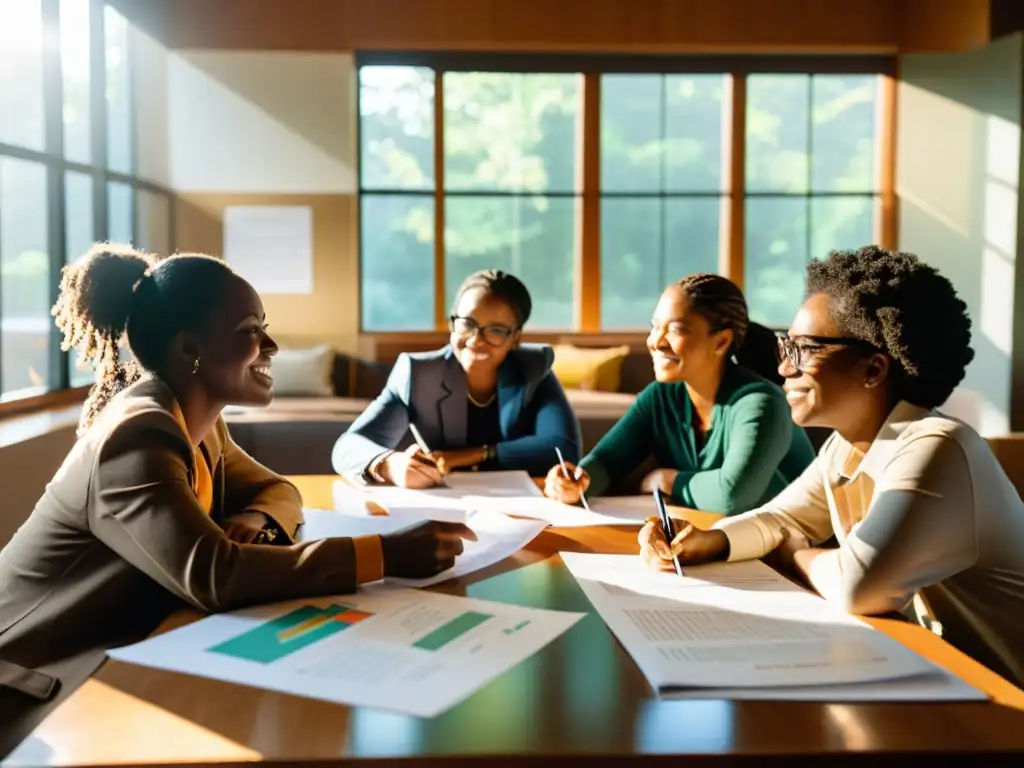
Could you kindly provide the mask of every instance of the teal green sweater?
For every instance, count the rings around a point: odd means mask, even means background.
[[[813,448],[803,429],[794,424],[784,393],[779,387],[745,368],[729,363],[720,386],[703,446],[697,451],[693,428],[694,410],[684,383],[652,383],[639,394],[635,403],[580,464],[592,478],[588,495],[598,495],[607,490],[613,479],[619,479],[637,469],[653,454],[659,468],[679,470],[672,491],[673,500],[684,506],[732,515],[750,510],[771,499],[802,473],[814,458]]]

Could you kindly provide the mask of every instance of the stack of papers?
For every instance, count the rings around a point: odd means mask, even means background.
[[[358,514],[372,514],[373,505],[379,505],[391,515],[403,515],[409,518],[464,522],[470,513],[482,510],[498,512],[511,516],[541,520],[555,527],[579,527],[613,525],[640,525],[647,516],[656,513],[651,497],[612,497],[589,500],[591,511],[576,506],[563,504],[545,497],[527,473],[519,471],[501,471],[474,473],[454,473],[445,477],[449,487],[416,490],[387,486],[371,486],[358,489],[339,480],[335,485],[334,494],[335,506],[342,511],[353,511]]]
[[[686,567],[683,574],[650,572],[637,556],[561,553],[562,558],[596,609],[659,695],[680,698],[782,699],[828,701],[985,699],[984,695],[881,632],[792,583],[759,561]]]
[[[579,620],[583,614],[538,609],[406,589],[380,584],[361,589],[357,594],[293,601],[216,615],[107,654],[115,660],[354,706],[368,706],[425,717],[436,716],[550,643]]]
[[[386,581],[416,587],[425,587],[480,570],[513,555],[532,541],[548,525],[542,521],[513,519],[495,512],[477,511],[467,515],[465,523],[478,536],[476,541],[464,540],[464,552],[457,557],[453,568],[426,579],[406,579],[390,578]],[[402,514],[391,516],[357,516],[329,510],[303,509],[306,522],[300,527],[297,538],[301,541],[335,537],[352,537],[377,534],[382,535],[396,532],[422,521]]]

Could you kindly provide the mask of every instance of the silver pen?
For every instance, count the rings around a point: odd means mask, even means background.
[[[432,452],[417,427],[411,421],[409,424],[409,429],[415,441],[423,453],[429,456]],[[438,487],[449,487],[442,477],[438,484]],[[435,468],[438,465],[434,464]]]
[[[559,448],[555,445],[555,451],[563,473],[567,479],[571,478],[577,480],[579,479],[578,475],[570,475],[570,474],[562,453]],[[589,505],[583,492],[581,490],[580,497],[580,501],[582,505],[587,511],[591,511]],[[579,469],[577,466],[577,473]]]

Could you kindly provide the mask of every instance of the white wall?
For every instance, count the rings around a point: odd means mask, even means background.
[[[172,54],[169,67],[171,184],[179,192],[213,192],[297,194],[346,194],[356,191],[354,134],[355,82],[354,60],[350,54],[259,52],[188,51]]]
[[[162,45],[133,26],[129,26],[129,45],[134,54],[135,104],[137,172],[139,176],[165,187],[170,186],[171,181],[169,161],[169,114],[168,73],[169,53]]]
[[[969,307],[973,323],[973,344],[976,354],[963,385],[943,410],[972,424],[985,436],[1009,432],[1014,284],[1018,253],[1017,230],[1021,136],[1022,36],[1018,34],[974,51],[955,54],[910,55],[901,58],[898,108],[897,189],[900,200],[899,248],[919,254],[949,278]]]

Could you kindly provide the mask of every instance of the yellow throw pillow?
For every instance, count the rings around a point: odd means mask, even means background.
[[[552,370],[565,389],[575,389],[614,392],[619,391],[623,362],[631,350],[628,345],[609,348],[582,348],[571,345],[555,345]]]

